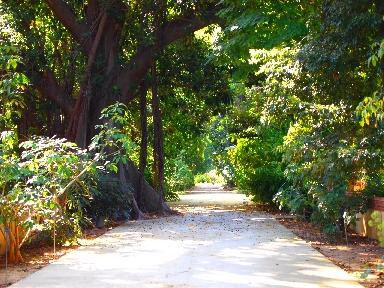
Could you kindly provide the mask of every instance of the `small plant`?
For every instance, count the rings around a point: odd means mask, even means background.
[[[284,184],[279,190],[274,197],[273,201],[278,205],[280,210],[284,208],[288,209],[290,212],[301,215],[304,215],[305,218],[309,218],[313,209],[307,195],[302,191],[298,189],[294,189],[290,186]]]
[[[124,184],[124,190],[118,179],[117,175],[120,165],[128,164],[128,161],[132,161],[131,157],[137,147],[136,143],[132,141],[126,130],[129,123],[129,117],[127,117],[127,107],[123,104],[118,102],[102,110],[100,119],[104,123],[95,127],[100,131],[92,140],[89,150],[98,157],[97,165],[98,171],[96,182],[91,189],[91,200],[86,206],[86,213],[94,219],[108,217],[120,218],[116,214],[124,214],[126,219],[130,213],[134,199],[133,188],[127,183]]]
[[[98,156],[98,162],[103,164],[99,167],[102,171],[105,167],[107,171],[117,173],[119,163],[125,164],[130,160],[129,156],[136,147],[136,144],[131,139],[124,129],[128,124],[128,118],[126,117],[127,107],[123,104],[118,102],[102,110],[100,119],[104,123],[95,127],[99,130],[99,133],[93,137],[92,142],[89,147],[90,151]]]

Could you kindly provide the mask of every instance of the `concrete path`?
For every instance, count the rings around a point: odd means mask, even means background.
[[[136,222],[129,222],[109,232],[98,239],[97,244],[79,249],[66,255],[55,262],[10,287],[37,287],[41,288],[70,287],[94,287],[181,288],[211,288],[286,287],[360,287],[346,272],[334,265],[319,253],[282,226],[269,215],[257,212],[241,211],[248,199],[243,195],[224,191],[217,187],[204,185],[199,187],[190,193],[181,197],[182,201],[172,205],[187,213],[183,216],[176,216]]]

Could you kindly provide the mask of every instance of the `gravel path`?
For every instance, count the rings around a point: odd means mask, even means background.
[[[131,221],[109,232],[98,239],[95,245],[84,247],[70,253],[10,287],[37,287],[41,288],[70,287],[127,287],[150,288],[201,288],[296,287],[359,287],[346,272],[334,265],[319,253],[282,226],[269,215],[258,212],[247,212],[243,207],[247,205],[248,200],[245,195],[228,192],[217,186],[201,185],[189,193],[181,197],[181,201],[172,205],[185,215],[175,216],[135,222]]]

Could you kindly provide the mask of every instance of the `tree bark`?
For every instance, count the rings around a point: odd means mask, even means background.
[[[161,198],[164,200],[164,155],[163,148],[164,142],[163,138],[164,138],[162,126],[162,119],[161,115],[160,102],[158,92],[157,81],[156,62],[153,63],[152,70],[152,106],[153,114],[154,150],[153,154],[154,160],[154,187],[158,192]]]
[[[68,131],[67,136],[68,139],[74,139],[79,146],[84,147],[89,143],[90,139],[87,139],[88,133],[83,132],[87,129],[88,125],[89,113],[89,108],[91,100],[92,92],[92,86],[91,79],[92,73],[101,39],[107,22],[107,14],[103,10],[102,14],[98,27],[97,32],[93,41],[91,49],[90,49],[86,68],[84,77],[80,87],[80,93],[75,105],[74,113],[72,113]]]
[[[139,207],[143,207],[143,191],[145,188],[145,173],[147,162],[147,156],[148,136],[147,113],[147,102],[146,98],[147,96],[147,92],[146,81],[144,80],[140,88],[140,118],[141,134],[140,153],[140,157],[139,170],[140,176],[139,183],[140,186],[136,193],[137,193],[136,197]]]
[[[162,198],[160,194],[155,191],[145,180],[144,182],[144,188],[142,191],[142,197],[143,211],[150,213],[161,213],[170,214],[173,212],[167,204]],[[138,170],[131,161],[129,162],[122,168],[125,174],[127,182],[131,183],[134,189],[138,189],[140,185],[140,174]]]

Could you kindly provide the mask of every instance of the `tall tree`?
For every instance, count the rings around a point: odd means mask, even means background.
[[[1,9],[11,15],[15,29],[22,35],[24,70],[31,80],[33,87],[37,89],[41,98],[50,100],[60,108],[59,114],[65,129],[67,138],[76,142],[81,147],[87,146],[95,132],[94,127],[98,123],[101,110],[107,106],[117,101],[128,103],[137,95],[138,85],[145,76],[162,50],[168,45],[186,36],[199,29],[217,21],[215,14],[218,8],[216,1],[203,0],[195,2],[184,1],[175,3],[170,3],[163,1],[135,1],[109,0],[105,1],[95,0],[67,2],[62,0],[30,1],[11,0],[1,4]],[[143,204],[146,211],[170,210],[159,199],[159,195],[146,183],[143,193]],[[136,168],[129,164],[119,172],[127,175],[119,178],[133,182],[133,187],[139,187],[139,173]],[[162,8],[155,7],[160,3]]]

